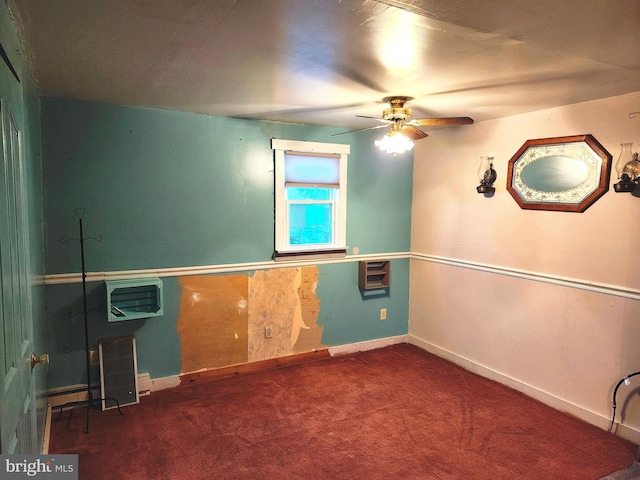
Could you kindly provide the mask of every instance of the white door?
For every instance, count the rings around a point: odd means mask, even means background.
[[[25,174],[22,154],[20,130],[8,102],[3,99],[0,103],[0,117],[2,125],[1,146],[2,161],[0,165],[0,344],[2,351],[0,359],[0,452],[4,454],[29,454],[38,453],[36,429],[35,394],[35,384],[32,372],[31,358],[33,353],[33,325],[29,284],[29,255]]]

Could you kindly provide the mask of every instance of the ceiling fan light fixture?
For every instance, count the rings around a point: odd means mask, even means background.
[[[411,120],[411,109],[405,107],[406,102],[410,101],[414,97],[402,96],[383,97],[383,101],[389,103],[390,107],[384,110],[381,118],[358,115],[358,117],[375,119],[383,124],[334,134],[338,135],[382,128],[390,126],[392,130],[379,140],[375,140],[375,146],[381,150],[396,156],[412,149],[415,141],[426,138],[428,134],[417,127],[456,125],[466,125],[475,123],[471,117],[425,118]]]
[[[414,148],[414,141],[399,131],[391,131],[385,135],[379,140],[375,140],[375,146],[387,153],[393,153],[394,155],[401,154]]]

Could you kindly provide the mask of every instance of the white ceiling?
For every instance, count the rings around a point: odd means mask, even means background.
[[[385,95],[404,95],[416,98],[407,105],[413,109],[413,117],[469,116],[478,121],[633,92],[640,91],[640,0],[627,0],[149,0],[7,0],[23,40],[34,81],[41,96],[66,97],[220,115],[352,128],[370,127],[372,121],[354,115],[381,116]],[[638,105],[629,105],[629,112],[640,110]]]

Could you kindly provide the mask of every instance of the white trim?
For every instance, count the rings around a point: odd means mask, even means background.
[[[528,384],[464,357],[409,334],[407,338],[409,343],[437,356],[453,363],[469,371],[523,393],[528,396],[560,411],[570,414],[604,430],[608,430],[611,420],[598,413],[592,411]],[[615,434],[636,444],[640,444],[640,431],[618,423]]]
[[[411,253],[411,259],[416,260],[444,264],[457,267],[482,271],[497,274],[509,276],[540,282],[585,290],[610,295],[628,298],[635,300],[640,300],[640,290],[622,286],[606,284],[579,279],[523,270],[468,261],[424,254]]]
[[[341,263],[356,262],[363,260],[390,259],[410,259],[410,252],[394,252],[388,253],[354,255],[343,257],[303,260],[280,262],[271,261],[185,267],[179,267],[155,269],[128,270],[118,271],[92,272],[86,273],[86,282],[132,279],[141,279],[151,277],[174,277],[239,272],[279,268],[287,268],[292,266],[302,266]],[[45,285],[80,283],[82,279],[82,273],[49,274],[44,277]]]
[[[335,356],[360,352],[377,349],[392,345],[408,343],[408,335],[399,335],[401,336],[388,337],[380,339],[371,340],[332,347],[328,348],[330,355]]]
[[[321,154],[338,154],[336,155],[350,154],[350,145],[346,144],[335,144],[320,142],[315,142],[280,139],[272,139],[271,144],[271,148],[274,150],[290,150],[298,152],[307,152]]]
[[[337,204],[338,211],[337,216],[334,220],[337,235],[335,236],[335,240],[338,245],[346,248],[347,214],[347,194],[348,190],[347,185],[348,181],[347,174],[347,163],[348,159],[347,155],[341,155],[340,162],[340,189],[334,194],[338,197],[333,199]]]
[[[181,384],[181,375],[174,375],[176,376],[163,377],[155,379],[151,379],[151,392],[155,392],[171,388],[175,388]]]
[[[47,390],[49,404],[51,408],[54,408],[69,404],[79,404],[77,405],[69,405],[69,409],[76,406],[85,406],[80,404],[87,401],[87,388],[86,384],[74,384],[76,385],[71,385],[59,387],[55,387]],[[100,384],[94,384],[92,390],[99,395],[100,388]]]
[[[277,262],[273,260],[258,262],[152,269],[94,272],[88,272],[86,279],[89,282],[130,279],[140,279],[150,277],[174,277],[239,272],[298,266],[316,265],[355,262],[366,260],[391,259],[407,259],[444,264],[456,267],[476,270],[535,281],[542,282],[637,300],[640,300],[640,290],[618,285],[612,285],[541,273],[450,258],[407,252],[393,252],[389,253],[354,255],[331,258],[311,258],[307,259],[293,258]],[[43,283],[47,285],[80,283],[82,279],[81,273],[50,274],[43,277]]]
[[[138,394],[140,397],[150,395],[153,385],[149,373],[138,373]]]
[[[84,403],[87,399],[86,384],[77,384],[47,389],[49,404],[49,409],[75,403],[77,405],[69,405],[69,408],[78,407],[85,407]],[[140,373],[137,375],[138,383],[139,396],[146,396],[151,392],[155,392],[179,386],[181,382],[181,375],[162,377],[155,379],[151,379],[149,373]],[[94,387],[99,396],[100,385],[96,384]]]
[[[41,454],[46,455],[49,453],[49,450],[51,434],[52,410],[51,405],[47,405],[46,415],[45,420],[45,426],[43,439],[43,443],[41,451]]]
[[[333,207],[333,238],[331,244],[324,244],[320,246],[332,249],[346,249],[347,183],[347,164],[350,151],[350,145],[276,139],[272,139],[272,150],[274,150],[274,170],[275,186],[274,190],[275,204],[275,251],[285,253],[292,251],[298,251],[300,247],[289,245],[289,237],[288,216],[285,183],[285,154],[289,151],[303,154],[308,153],[334,156],[339,155],[339,186],[335,190],[332,201]],[[316,251],[315,246],[307,246],[306,250]]]
[[[272,142],[272,148],[274,148],[274,176],[275,180],[274,189],[275,206],[274,210],[275,250],[277,251],[279,245],[284,245],[286,236],[286,222],[277,220],[286,218],[286,193],[284,188],[285,180],[284,157],[284,149],[276,149],[275,145],[278,142],[275,138]]]

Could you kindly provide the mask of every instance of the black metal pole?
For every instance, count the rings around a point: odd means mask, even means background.
[[[83,217],[85,212],[83,208],[79,208],[75,210],[79,221],[79,239],[66,239],[60,236],[59,241],[65,243],[70,240],[78,240],[80,245],[82,280],[83,306],[84,327],[85,355],[87,374],[87,397],[86,402],[81,400],[73,402],[68,402],[60,407],[59,419],[61,419],[64,407],[71,405],[78,405],[86,403],[86,427],[85,432],[89,434],[89,417],[91,406],[93,405],[94,397],[92,392],[91,377],[91,359],[89,339],[88,310],[87,302],[86,281],[87,274],[85,265],[84,244],[84,240],[91,240],[102,241],[102,235],[99,235],[95,238],[91,238],[85,239],[83,231]],[[98,398],[102,401],[107,400],[111,400],[115,403],[119,413],[123,415],[118,400],[111,398],[103,398],[101,394]]]
[[[82,217],[79,217],[79,238],[81,257],[82,278],[83,300],[84,329],[85,343],[85,353],[87,373],[87,399],[86,422],[86,433],[89,433],[89,411],[93,401],[92,394],[91,376],[90,369],[90,355],[88,329],[88,312],[87,305],[86,282],[86,274],[84,252],[84,247],[83,224]]]

